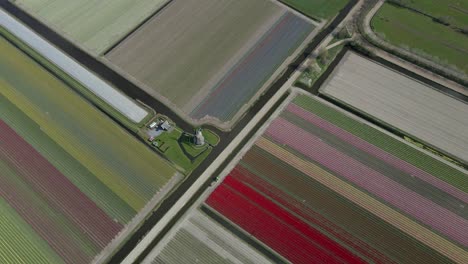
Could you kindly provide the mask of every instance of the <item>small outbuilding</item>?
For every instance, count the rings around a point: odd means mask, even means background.
[[[154,121],[155,122],[149,123],[151,124],[147,127],[151,129],[152,129],[156,127],[158,124],[158,123]]]
[[[171,126],[167,120],[165,120],[165,121],[161,123],[160,128],[166,131],[168,131],[170,128],[171,130]]]

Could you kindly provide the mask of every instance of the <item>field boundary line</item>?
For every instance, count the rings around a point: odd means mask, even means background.
[[[368,211],[406,233],[410,234],[419,241],[429,246],[453,261],[460,263],[465,263],[468,259],[468,253],[458,246],[411,219],[360,190],[330,173],[322,169],[310,161],[306,161],[283,149],[267,139],[263,139],[256,145],[271,153],[281,153],[281,156],[288,160],[290,165],[296,168],[312,178]],[[381,208],[378,211],[375,207],[377,206]],[[313,172],[308,171],[312,168]]]
[[[252,130],[256,125],[283,96],[289,90],[289,86],[283,85],[265,105],[248,123],[237,135],[225,149],[210,165],[191,186],[177,201],[169,210],[153,227],[147,234],[127,256],[122,263],[127,264],[134,263],[145,250],[148,246],[158,235],[161,230],[171,221],[173,216],[177,214],[204,183],[215,173],[218,168],[229,155]],[[221,175],[226,173],[235,165],[234,158],[222,172]],[[241,157],[246,150],[242,151],[243,147],[235,157]],[[256,138],[253,136],[248,140],[253,142],[252,138]],[[263,126],[269,122],[266,120]],[[288,99],[292,99],[288,95]],[[281,105],[285,103],[284,101]]]
[[[173,175],[170,179],[145,205],[142,209],[140,209],[138,214],[134,216],[130,223],[126,224],[124,227],[100,253],[94,257],[92,263],[103,263],[108,261],[108,260],[118,248],[124,244],[123,241],[129,238],[131,233],[132,233],[144,222],[144,218],[150,215],[153,210],[160,204],[161,200],[174,190],[174,186],[178,185],[184,177],[180,172],[176,171],[175,175]]]

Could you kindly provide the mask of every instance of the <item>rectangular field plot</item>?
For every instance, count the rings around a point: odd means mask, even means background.
[[[199,212],[187,216],[189,224],[183,221],[182,228],[174,231],[174,235],[165,237],[148,258],[157,263],[189,256],[182,252],[194,250],[186,244],[193,240],[197,248],[200,244],[193,236],[202,237],[205,244],[193,254],[205,260],[219,255],[222,250],[213,246],[208,250],[209,244],[215,241],[217,245],[231,245],[233,234],[251,246],[254,240],[261,247],[251,247],[267,256],[265,249],[277,257],[275,263],[288,261],[295,263],[467,263],[468,253],[465,249],[468,244],[468,189],[467,174],[427,155],[406,143],[330,106],[322,100],[298,94],[267,127],[263,135],[259,137],[223,181],[208,197],[201,208],[205,216],[201,218]],[[229,237],[223,236],[219,226],[213,224],[213,220],[230,231],[234,230]],[[205,226],[204,232],[187,231],[193,225]]]
[[[172,167],[99,111],[81,98],[67,86],[3,38],[0,38],[0,88],[0,209],[1,213],[0,242],[0,263],[89,263],[130,223],[146,217],[139,212],[146,206],[154,207],[176,182],[180,180],[180,176]]]
[[[147,18],[163,6],[168,0],[82,0],[78,1],[74,0],[16,0],[17,4],[49,25],[84,47],[94,55],[99,55],[117,42]]]
[[[312,17],[316,19],[326,19],[333,18],[350,0],[279,0],[308,16]]]
[[[212,121],[218,125],[230,127],[228,123],[242,113],[248,104],[259,92],[264,84],[280,66],[297,48],[312,31],[314,27],[311,22],[299,17],[269,0],[222,0],[174,0],[162,11],[105,56],[110,62],[128,74],[148,93],[174,107],[183,115],[194,120]]]
[[[199,210],[195,210],[181,225],[170,238],[166,239],[167,243],[157,247],[151,252],[144,263],[158,264],[173,263],[191,263],[196,259],[200,263],[243,263],[247,264],[268,263],[274,263],[265,257],[221,225]]]
[[[464,161],[468,161],[468,105],[463,102],[442,93],[427,85],[352,52],[348,52],[340,63],[334,70],[325,84],[321,89],[322,93],[364,113],[384,123],[401,131],[408,136],[413,137]]]
[[[448,1],[430,1],[432,6],[418,3],[420,1],[414,1],[410,5],[427,13],[431,16],[444,20],[450,25],[445,25],[435,22],[433,18],[405,8],[401,8],[387,3],[383,4],[376,14],[372,19],[371,24],[373,30],[390,43],[408,50],[441,64],[454,68],[461,73],[468,74],[468,64],[466,59],[468,55],[468,39],[467,35],[462,33],[462,29],[468,28],[468,1],[463,1],[452,0]],[[464,17],[463,20],[454,14]],[[435,13],[433,9],[438,9]],[[447,12],[450,10],[454,12]]]

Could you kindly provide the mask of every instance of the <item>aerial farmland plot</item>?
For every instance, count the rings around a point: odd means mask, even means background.
[[[79,1],[73,0],[16,0],[15,3],[43,21],[94,55],[99,55],[104,52],[136,27],[147,18],[164,6],[169,0],[83,0]]]
[[[0,209],[1,213],[0,238],[0,263],[90,263],[104,248],[112,253],[111,240],[116,246],[147,215],[182,178],[175,169],[73,91],[53,75],[1,36],[0,41],[0,71],[2,77],[0,81],[0,169]]]
[[[279,0],[282,2],[290,6],[304,14],[315,19],[329,19],[336,15],[350,0]]]
[[[116,47],[104,57],[120,71],[154,97],[168,104],[182,116],[198,124],[209,122],[227,130],[246,111],[248,107],[264,89],[266,83],[290,55],[294,53],[315,28],[314,22],[298,15],[273,1],[261,0],[184,0],[174,0],[166,7]]]
[[[259,133],[240,160],[197,210],[192,211],[189,216],[148,255],[147,263],[162,263],[166,260],[182,259],[194,255],[202,259],[216,258],[224,249],[230,253],[223,256],[231,256],[235,254],[229,243],[233,235],[243,239],[244,243],[257,251],[243,251],[252,257],[258,257],[260,251],[264,257],[277,255],[282,262],[303,263],[466,263],[468,259],[467,245],[468,219],[468,188],[466,172],[426,154],[405,142],[361,120],[322,100],[297,92]],[[229,238],[225,237],[217,245],[229,245],[216,249],[212,244],[223,236],[219,224],[230,231]],[[192,240],[199,251],[191,252],[187,243]],[[260,245],[262,250],[251,246],[246,237]],[[209,228],[215,220],[218,231],[214,232]],[[268,258],[265,262],[278,262]],[[272,254],[265,254],[264,250],[269,250]]]
[[[445,154],[465,162],[468,162],[468,117],[468,106],[465,102],[449,96],[428,85],[353,52],[347,52],[320,90],[322,94],[347,105],[385,124],[401,131],[408,136],[440,150]]]
[[[453,68],[462,73],[468,74],[468,64],[466,61],[468,54],[468,38],[467,33],[462,33],[468,29],[468,1],[451,0],[443,1],[420,0],[416,1],[404,0],[398,2],[400,2],[404,7],[393,4],[387,2],[383,4],[371,21],[372,29],[384,39],[390,43],[408,50],[446,66]]]
[[[153,250],[144,263],[158,264],[169,263],[190,263],[196,260],[200,263],[249,263],[253,264],[260,263],[273,263],[269,259],[252,247],[200,210],[196,210],[188,219],[184,221],[174,233],[170,237],[166,238],[162,246]]]

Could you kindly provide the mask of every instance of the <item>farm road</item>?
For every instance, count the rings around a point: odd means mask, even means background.
[[[251,116],[256,113],[254,117],[249,119],[249,125],[239,126],[247,121],[245,116],[241,121],[234,129],[238,131],[238,135],[230,145],[222,152],[220,159],[216,159],[191,187],[176,203],[150,231],[128,256],[125,259],[123,263],[137,263],[141,261],[150,253],[152,249],[189,209],[198,206],[197,202],[204,192],[211,184],[211,179],[220,174],[242,148],[244,145],[269,118],[274,111],[285,99],[288,91],[294,82],[301,75],[304,68],[303,65],[307,65],[313,57],[313,51],[318,49],[323,45],[327,45],[332,40],[331,33],[335,31],[338,26],[352,18],[352,15],[358,10],[363,1],[355,0],[351,0],[348,4],[332,22],[329,26],[319,33],[307,47],[303,53],[294,61],[287,70],[266,92],[247,114]]]
[[[204,162],[192,172],[190,176],[168,197],[161,204],[119,250],[109,262],[120,263],[136,247],[136,251],[127,259],[127,263],[131,263],[130,259],[142,257],[149,253],[145,248],[149,245],[149,251],[171,227],[209,186],[214,178],[221,172],[223,167],[231,160],[240,149],[239,143],[250,137],[266,120],[268,116],[285,97],[280,95],[279,89],[286,87],[286,91],[300,74],[303,63],[325,38],[346,18],[351,10],[356,11],[355,7],[359,0],[351,0],[347,5],[324,30],[319,33],[305,49],[289,66],[283,74],[269,88],[258,100],[230,132],[224,132],[214,127],[207,127],[220,135],[221,141]],[[0,0],[0,6],[43,37],[87,68],[118,88],[128,96],[139,100],[153,108],[158,112],[163,113],[177,123],[183,130],[190,131],[194,128],[183,119],[178,116],[169,108],[152,97],[135,85],[108,67],[103,63],[77,47],[36,19],[7,0]],[[236,139],[237,143],[227,150],[226,148],[243,130],[243,133]],[[261,110],[266,111],[263,118],[253,119]],[[206,170],[223,152],[223,155],[210,170]],[[177,211],[173,210],[168,213],[177,201]],[[277,104],[270,100],[273,96],[277,96]],[[253,128],[243,129],[252,121]],[[151,229],[151,236],[145,237]],[[270,106],[264,107],[267,103],[271,102]],[[271,108],[268,112],[265,108]],[[194,188],[189,189],[193,184]],[[197,179],[198,183],[194,185]]]

